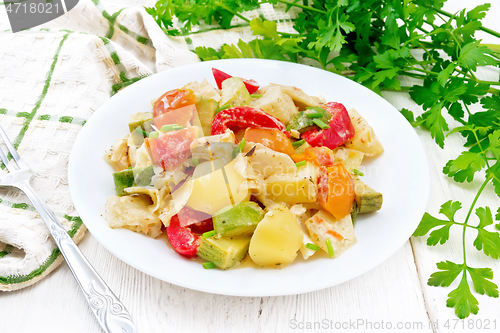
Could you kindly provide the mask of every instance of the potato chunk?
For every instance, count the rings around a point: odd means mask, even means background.
[[[283,202],[289,204],[317,202],[317,183],[319,175],[319,171],[318,167],[308,161],[305,166],[300,167],[296,173],[292,173],[274,174],[265,180],[266,186],[266,196],[275,202]]]
[[[196,210],[198,210],[213,215],[222,208],[248,200],[250,196],[250,192],[245,188],[240,187],[246,180],[234,170],[235,160],[225,166],[222,160],[217,159],[213,161],[209,161],[199,164],[194,171],[193,178],[187,182],[183,186],[187,186],[188,182],[192,182],[193,190],[186,204]]]
[[[259,222],[250,242],[249,253],[251,259],[258,265],[268,267],[279,267],[288,264],[294,260],[302,243],[303,236],[299,225],[295,217],[285,205],[278,204],[271,207],[262,220]]]
[[[330,239],[334,252],[334,258],[339,256],[356,243],[356,239],[354,234],[354,230],[350,214],[343,218],[338,220],[326,211],[321,210],[306,221],[305,224],[309,232],[311,238],[315,244],[328,253],[326,242],[327,239]]]

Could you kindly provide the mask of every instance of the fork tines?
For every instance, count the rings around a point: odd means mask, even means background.
[[[0,135],[10,154],[17,165],[18,168],[28,168],[28,166],[24,163],[6,134],[2,127],[0,125]],[[11,161],[9,163],[9,160],[7,156],[1,148],[0,150],[0,158],[2,162],[5,166],[8,171],[10,172],[14,171],[13,168],[15,164]]]

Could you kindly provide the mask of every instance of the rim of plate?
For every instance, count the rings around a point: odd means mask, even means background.
[[[424,148],[416,132],[401,114],[386,100],[365,87],[347,78],[321,69],[300,64],[264,59],[227,59],[201,62],[179,66],[144,78],[114,95],[101,106],[89,119],[78,135],[71,152],[68,169],[68,178],[71,195],[76,209],[88,229],[101,245],[122,261],[143,272],[164,281],[183,287],[204,292],[233,296],[256,297],[290,295],[304,293],[319,290],[341,284],[357,277],[371,270],[382,263],[399,250],[410,237],[420,221],[427,205],[430,191],[430,174],[427,156]],[[108,244],[107,239],[97,231],[96,222],[92,220],[97,217],[89,213],[86,204],[87,200],[78,189],[78,164],[83,160],[79,153],[86,147],[87,139],[93,135],[92,131],[93,125],[106,118],[107,113],[119,100],[131,95],[149,85],[160,78],[166,78],[178,76],[185,72],[198,71],[210,69],[214,66],[226,71],[225,67],[229,67],[233,72],[239,68],[243,68],[243,72],[250,72],[252,67],[262,67],[256,72],[263,71],[262,66],[272,72],[273,70],[306,72],[320,76],[331,77],[344,82],[346,86],[352,86],[359,90],[361,95],[374,99],[382,106],[391,112],[391,119],[404,128],[420,172],[418,184],[418,200],[413,206],[412,214],[406,217],[405,225],[397,240],[388,243],[378,252],[379,256],[374,260],[348,272],[332,281],[324,278],[319,282],[309,285],[305,282],[298,288],[287,289],[278,285],[274,289],[256,288],[249,290],[242,290],[227,289],[227,286],[208,286],[199,282],[183,281],[177,275],[165,276],[160,274],[150,267],[139,262],[131,260]],[[200,74],[198,80],[205,78],[210,81],[210,77]],[[287,271],[285,267],[283,270],[271,270],[275,272]],[[182,86],[187,83],[178,83],[177,88]],[[355,248],[355,246],[346,252],[344,256]],[[112,171],[110,167],[109,174],[111,178]],[[104,213],[104,201],[101,208]],[[375,131],[380,138],[379,133],[375,127]],[[364,116],[363,110],[358,110]],[[209,273],[214,270],[204,270]],[[278,83],[287,85],[286,82]],[[109,146],[114,142],[108,142]],[[202,266],[193,262],[192,264]],[[237,76],[237,72],[232,75]]]

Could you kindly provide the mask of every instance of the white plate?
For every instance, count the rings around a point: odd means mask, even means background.
[[[295,294],[313,291],[336,285],[354,278],[370,270],[384,261],[393,254],[408,240],[423,215],[428,199],[430,183],[426,154],[416,133],[400,113],[388,102],[368,89],[350,80],[323,70],[291,63],[266,60],[238,59],[205,62],[179,67],[150,76],[128,87],[114,96],[101,107],[84,126],[75,143],[69,163],[69,183],[75,206],[88,229],[97,240],[116,256],[130,265],[156,278],[187,288],[218,294],[244,296],[271,296]],[[151,109],[150,101],[167,91],[204,78],[214,84],[211,67],[217,68],[233,75],[255,80],[262,85],[273,83],[298,86],[311,95],[322,95],[329,101],[343,102],[347,109],[354,108],[372,125],[386,151],[379,157],[365,160],[361,169],[365,175],[363,179],[368,185],[384,194],[383,208],[378,212],[359,217],[354,226],[358,243],[337,259],[317,258],[304,261],[299,253],[295,262],[283,269],[257,269],[249,267],[225,271],[215,269],[206,270],[198,263],[184,258],[171,251],[164,238],[154,239],[123,229],[111,229],[103,217],[107,197],[114,194],[112,168],[101,158],[115,140],[127,135],[129,115]]]

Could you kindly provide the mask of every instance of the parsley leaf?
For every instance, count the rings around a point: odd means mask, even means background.
[[[475,291],[479,294],[483,295],[485,294],[491,297],[495,297],[495,298],[499,297],[498,286],[492,282],[487,280],[493,280],[493,271],[489,268],[476,268],[466,267],[471,276]]]
[[[489,207],[486,207],[486,209],[482,208],[478,208],[476,211],[476,215],[480,218],[480,222],[477,228],[478,234],[476,238],[473,243],[477,250],[479,251],[483,250],[484,254],[490,256],[494,259],[498,259],[500,256],[500,234],[497,232],[491,232],[484,229],[487,226],[492,224],[493,220],[491,211]]]
[[[497,60],[492,57],[492,51],[488,47],[479,45],[480,41],[478,40],[469,43],[462,47],[458,60],[458,64],[468,69],[475,71],[477,70],[477,66],[497,65]]]
[[[441,220],[433,217],[429,214],[425,213],[420,223],[417,228],[413,234],[413,236],[422,236],[428,233],[430,230],[440,226],[444,226],[431,232],[427,240],[427,245],[432,246],[439,244],[437,243],[444,244],[449,238],[449,231],[451,226],[456,223],[454,220],[455,213],[461,208],[461,203],[457,201],[458,202],[452,202],[451,200],[441,205],[440,213],[448,217],[448,220]]]
[[[455,307],[455,314],[461,319],[468,317],[472,313],[477,314],[479,310],[478,303],[477,299],[471,293],[467,280],[465,272],[457,288],[448,294],[447,305],[449,307]]]
[[[443,169],[443,173],[447,174],[449,177],[453,177],[455,181],[462,183],[466,181],[471,182],[474,178],[475,173],[483,169],[486,165],[486,161],[482,158],[480,153],[474,153],[469,151],[465,151],[460,154],[456,159],[448,161],[446,165]]]
[[[405,108],[402,108],[400,111],[400,112],[412,126],[414,126],[415,120],[413,112]]]
[[[263,21],[259,18],[255,18],[250,22],[250,26],[252,29],[254,35],[259,35],[265,37],[279,39],[281,38],[277,32],[277,26],[276,22],[270,21]]]
[[[433,273],[428,280],[427,284],[431,286],[437,286],[446,287],[450,286],[457,277],[464,269],[464,265],[459,265],[454,263],[450,261],[442,262],[436,263],[437,267],[440,271]]]

